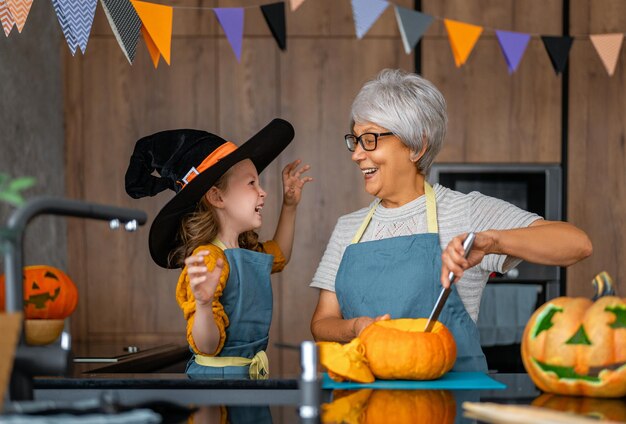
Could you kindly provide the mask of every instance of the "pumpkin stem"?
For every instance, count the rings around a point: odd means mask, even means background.
[[[592,283],[595,290],[595,294],[592,300],[595,301],[601,297],[606,296],[613,296],[616,294],[614,286],[614,282],[612,278],[606,271],[602,271],[593,278]]]

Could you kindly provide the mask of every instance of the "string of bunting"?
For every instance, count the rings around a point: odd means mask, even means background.
[[[213,11],[238,61],[241,61],[245,9],[259,8],[279,48],[285,51],[287,45],[286,34],[285,1],[255,6],[221,8],[172,6],[137,0],[100,0],[108,21],[119,45],[129,63],[133,63],[140,34],[143,38],[153,63],[156,69],[161,57],[170,65],[173,9],[204,9]],[[405,52],[410,54],[424,34],[435,20],[442,21],[446,30],[455,65],[463,67],[484,30],[494,31],[510,75],[516,71],[532,37],[540,37],[557,76],[564,71],[574,37],[545,35],[502,30],[434,16],[393,4],[396,20]],[[50,0],[72,55],[79,50],[85,54],[98,0]],[[385,0],[351,0],[356,37],[361,40],[392,3]],[[609,76],[614,75],[624,36],[623,32],[587,35],[591,41]],[[0,22],[7,38],[14,27],[21,33],[27,19],[33,0],[0,0]],[[291,11],[298,9],[306,0],[291,0]]]

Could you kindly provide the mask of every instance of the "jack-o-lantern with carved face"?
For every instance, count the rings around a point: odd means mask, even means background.
[[[63,319],[71,315],[77,305],[78,295],[76,287],[69,277],[62,271],[54,267],[42,265],[24,267],[24,311],[27,319]],[[5,304],[5,276],[0,275],[0,311],[4,310]]]
[[[561,297],[547,302],[532,315],[525,329],[521,347],[522,357],[526,370],[536,385],[543,391],[560,394],[605,397],[621,397],[626,395],[626,300],[613,295],[612,282],[607,273],[600,273],[593,281],[596,291],[595,301],[584,298],[575,298]]]

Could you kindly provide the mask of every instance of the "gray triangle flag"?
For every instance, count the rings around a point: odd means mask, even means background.
[[[140,33],[142,23],[135,9],[129,0],[101,0],[102,5],[112,30],[118,43],[131,66],[134,60],[136,52],[136,47]]]
[[[412,50],[417,44],[419,40],[431,24],[434,19],[432,16],[413,10],[398,6],[396,6],[395,10],[398,27],[400,31],[404,47],[406,54],[410,54]]]

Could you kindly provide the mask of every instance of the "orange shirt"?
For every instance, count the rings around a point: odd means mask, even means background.
[[[222,249],[212,244],[200,246],[194,250],[193,255],[202,250],[206,250],[210,253],[204,257],[205,263],[209,271],[214,269],[218,258],[222,258],[224,265],[214,296],[212,307],[213,314],[215,322],[220,334],[220,338],[218,346],[215,352],[211,353],[201,352],[197,347],[193,339],[192,331],[196,308],[195,301],[190,285],[186,266],[182,269],[176,288],[176,298],[179,305],[183,311],[184,317],[187,321],[187,329],[186,333],[188,342],[194,352],[208,356],[216,356],[222,349],[226,338],[225,330],[229,323],[228,318],[220,301],[220,298],[225,288],[228,279],[230,268],[226,257]],[[258,243],[253,250],[261,253],[272,254],[274,258],[271,272],[274,273],[282,271],[286,264],[286,260],[277,243],[273,240],[269,240],[263,243]]]

